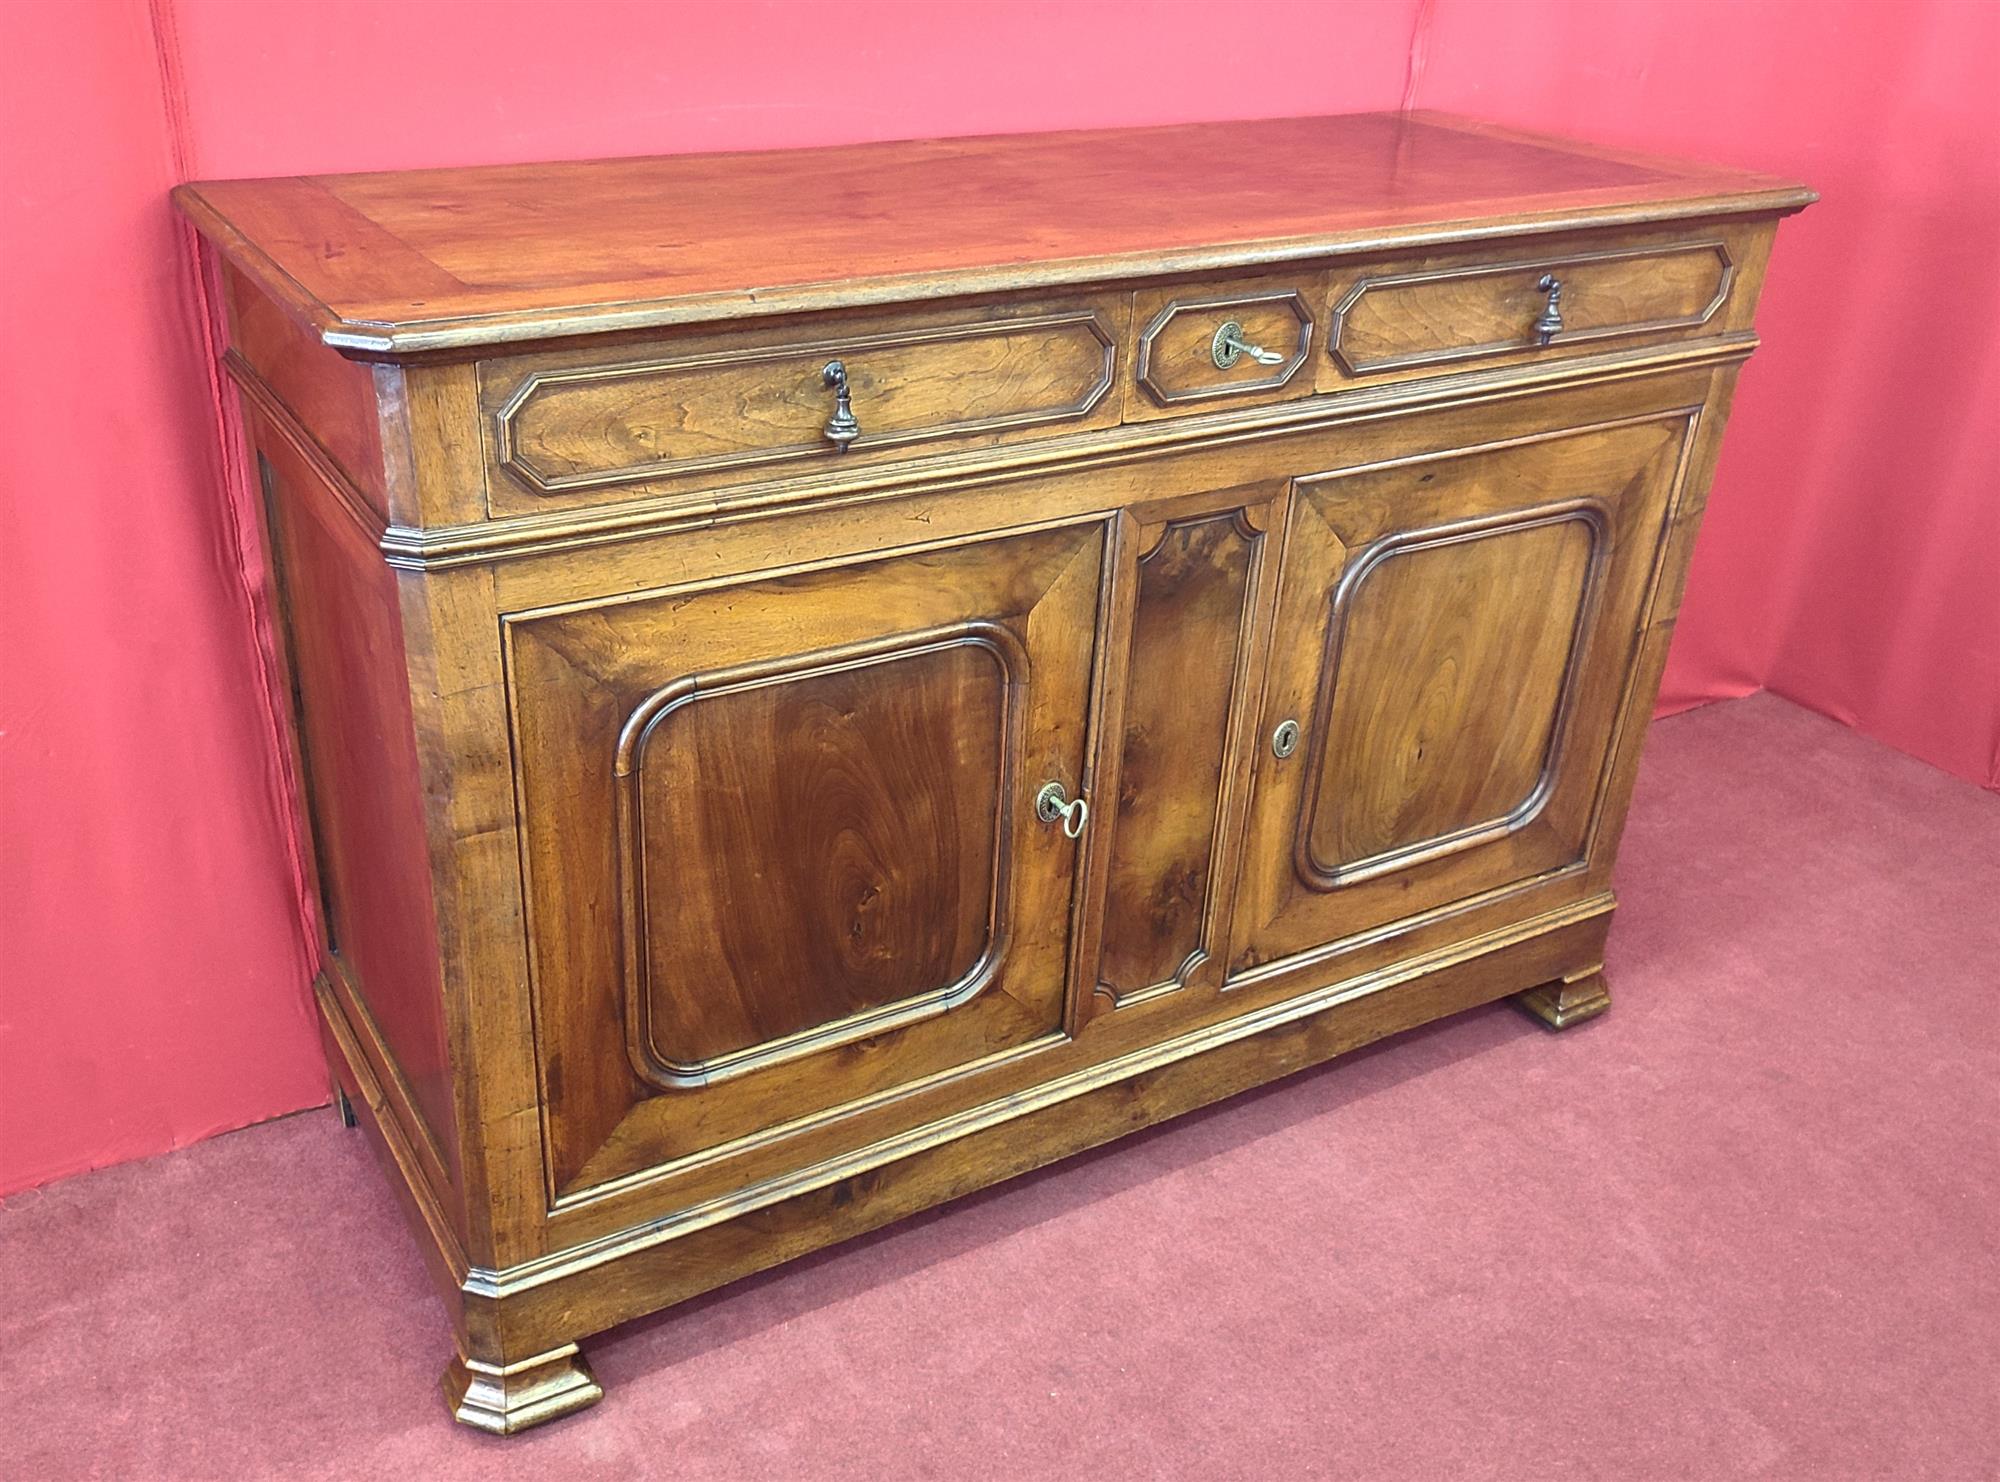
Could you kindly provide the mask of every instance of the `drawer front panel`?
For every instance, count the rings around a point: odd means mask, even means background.
[[[923,316],[874,316],[838,330],[825,324],[792,332],[695,337],[629,348],[626,352],[526,356],[481,363],[479,396],[490,448],[489,503],[496,514],[518,512],[557,503],[750,481],[841,457],[858,461],[920,447],[961,446],[1105,425],[1117,421],[1116,383],[1128,307],[1116,297]],[[852,438],[840,436],[841,395],[827,368],[836,361],[844,371]]]
[[[1036,816],[1036,795],[1047,781],[1080,785],[1104,532],[1092,523],[813,572],[517,615],[507,620],[509,678],[552,1201],[733,1147],[784,1159],[783,1143],[802,1138],[822,1154],[848,1134],[854,1108],[1064,1042],[1065,965],[1076,845]]]
[[[1626,337],[1697,332],[1718,319],[1737,275],[1730,251],[1721,239],[1698,242],[1530,254],[1491,252],[1407,268],[1398,264],[1364,270],[1341,287],[1330,316],[1329,361],[1341,379],[1444,370],[1503,356],[1553,355]]]
[[[1134,299],[1135,352],[1132,390],[1126,398],[1126,420],[1139,421],[1190,411],[1283,400],[1312,394],[1313,378],[1307,369],[1318,341],[1317,307],[1326,297],[1323,273],[1289,278],[1267,277],[1139,290]]]

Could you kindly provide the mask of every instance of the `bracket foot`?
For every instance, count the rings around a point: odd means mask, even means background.
[[[1515,1004],[1551,1029],[1560,1030],[1601,1014],[1609,1007],[1611,1001],[1601,967],[1518,993],[1512,1000]]]

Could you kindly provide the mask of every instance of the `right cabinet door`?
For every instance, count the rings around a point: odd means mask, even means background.
[[[1236,921],[1232,974],[1250,973],[1304,951],[1506,892],[1527,893],[1587,860],[1614,730],[1627,692],[1669,506],[1693,427],[1689,412],[1545,432],[1299,480],[1293,494],[1279,579],[1279,604]]]

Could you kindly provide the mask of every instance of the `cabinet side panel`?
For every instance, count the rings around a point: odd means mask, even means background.
[[[1740,369],[1733,366],[1714,371],[1709,393],[1701,412],[1683,481],[1670,512],[1658,559],[1656,581],[1640,620],[1641,652],[1630,692],[1626,697],[1613,741],[1613,758],[1594,831],[1592,880],[1608,888],[1633,791],[1638,763],[1657,700],[1679,614],[1697,533],[1705,510]]]
[[[353,1003],[363,1044],[379,1056],[392,1106],[432,1176],[447,1188],[458,1186],[455,1121],[411,709],[395,580],[373,544],[293,447],[260,418],[254,425],[289,651],[301,770],[320,889],[324,950],[331,977]]]
[[[327,348],[231,266],[223,265],[222,271],[230,313],[232,352],[252,374],[292,410],[312,438],[347,476],[379,517],[390,518],[373,371],[368,366],[348,360]]]

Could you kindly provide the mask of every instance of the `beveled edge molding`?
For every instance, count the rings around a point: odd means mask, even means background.
[[[1078,419],[1088,416],[1108,395],[1116,383],[1117,339],[1101,310],[1093,307],[1036,315],[813,340],[614,364],[531,372],[492,415],[496,463],[536,492],[552,494],[830,456],[837,452],[824,439],[692,458],[668,459],[579,473],[550,475],[536,468],[518,448],[515,423],[523,410],[549,387],[701,373],[803,358],[846,357],[872,351],[1005,336],[1042,329],[1082,328],[1099,343],[1099,375],[1073,403],[861,437],[852,450],[863,452]]]
[[[1017,636],[1001,624],[976,620],[678,678],[652,692],[634,708],[621,729],[615,756],[620,931],[628,1057],[642,1080],[666,1090],[699,1088],[940,1016],[983,992],[996,978],[1007,944],[1007,909],[1011,893],[1012,803],[1017,787],[1028,654]],[[892,662],[964,646],[980,648],[996,662],[1001,684],[1000,776],[996,779],[994,848],[985,944],[973,966],[955,982],[693,1063],[673,1060],[655,1043],[650,1016],[650,976],[644,951],[647,892],[643,863],[644,813],[639,784],[646,750],[663,721],[692,703],[761,687]]]
[[[1031,272],[1007,265],[894,275],[828,284],[783,285],[663,299],[625,300],[399,321],[343,316],[286,273],[203,196],[196,181],[176,187],[172,198],[209,242],[329,346],[352,359],[403,359],[521,345],[529,342],[811,312],[917,303],[947,298],[1111,284],[1124,280],[1271,267],[1323,259],[1346,259],[1577,231],[1653,226],[1732,218],[1782,218],[1819,200],[1818,192],[1799,184],[1745,182],[1744,188],[1714,194],[1530,212],[1507,218],[1377,227],[1264,239],[1252,243],[1122,253],[1037,263]]]
[[[781,514],[808,505],[821,510],[901,497],[917,488],[937,492],[999,484],[1056,472],[1104,467],[1163,448],[1204,449],[1281,434],[1518,398],[1555,387],[1591,385],[1747,360],[1760,343],[1752,330],[1696,340],[1540,360],[1423,380],[1364,384],[1299,399],[1126,424],[993,448],[943,453],[929,458],[798,476],[690,495],[659,496],[607,505],[429,528],[390,524],[377,542],[392,569],[421,572],[549,555]]]
[[[1545,807],[1552,790],[1609,557],[1611,519],[1608,506],[1598,497],[1579,497],[1525,509],[1391,534],[1366,546],[1336,583],[1313,723],[1314,745],[1309,755],[1308,779],[1294,834],[1294,867],[1303,884],[1323,892],[1388,874],[1490,842],[1526,827]],[[1590,553],[1572,627],[1562,681],[1536,781],[1525,796],[1504,814],[1331,867],[1317,857],[1310,827],[1320,801],[1327,748],[1332,745],[1331,726],[1338,667],[1346,655],[1346,630],[1355,598],[1370,575],[1400,555],[1573,522],[1583,523],[1590,537]],[[1558,437],[1573,436],[1588,429],[1565,429]],[[1436,461],[1464,455],[1455,450],[1444,455]]]
[[[1268,501],[1262,505],[1241,504],[1160,521],[1147,543],[1136,552],[1132,621],[1135,634],[1140,586],[1137,577],[1175,529],[1226,520],[1245,550],[1244,591],[1236,628],[1229,697],[1222,724],[1223,768],[1214,799],[1213,821],[1196,943],[1170,975],[1158,981],[1123,991],[1102,976],[1102,939],[1097,939],[1097,961],[1089,965],[1091,993],[1113,1010],[1143,1003],[1186,988],[1200,969],[1212,958],[1215,939],[1226,931],[1215,906],[1229,882],[1224,878],[1228,848],[1225,825],[1231,790],[1239,785],[1232,769],[1250,675],[1249,655],[1253,642],[1260,567],[1267,558],[1265,544],[1269,531],[1255,524],[1256,513],[1268,513]],[[1108,865],[1116,850],[1118,818],[1116,810],[1106,810],[1110,841],[1104,845]],[[1115,744],[1117,763],[1109,782],[1114,794],[1123,781],[1123,736]]]
[[[1543,913],[1419,955],[1201,1027],[801,1168],[606,1235],[505,1268],[473,1267],[460,1283],[464,1295],[501,1300],[582,1274],[593,1268],[818,1190],[936,1147],[1192,1057],[1406,984],[1437,971],[1603,915],[1615,909],[1615,896],[1607,890]]]
[[[1710,320],[1728,298],[1737,271],[1724,241],[1716,239],[1679,243],[1665,243],[1497,263],[1482,263],[1402,274],[1361,276],[1333,307],[1327,352],[1348,375],[1357,377],[1525,351],[1554,350],[1573,344],[1702,326]],[[1352,360],[1341,347],[1348,314],[1371,292],[1448,281],[1539,271],[1548,272],[1581,264],[1683,255],[1711,251],[1721,263],[1717,288],[1708,304],[1696,314],[1575,331],[1563,330],[1558,339],[1541,346],[1525,335],[1522,339],[1410,352],[1367,362]]]
[[[556,1217],[680,1178],[692,1172],[760,1151],[819,1129],[871,1113],[1040,1054],[1065,1043],[1073,1037],[1060,1025],[1030,1040],[843,1102],[833,1104],[721,1142],[593,1181],[587,1179],[587,1170],[552,1192],[545,1213]]]
[[[1313,314],[1299,290],[1275,290],[1267,293],[1229,294],[1197,299],[1173,299],[1163,306],[1139,337],[1134,374],[1136,383],[1161,407],[1277,389],[1289,384],[1309,362],[1314,323]],[[1259,378],[1177,390],[1162,387],[1152,376],[1153,349],[1158,334],[1178,315],[1202,310],[1266,304],[1289,304],[1299,324],[1293,352],[1275,374]]]

